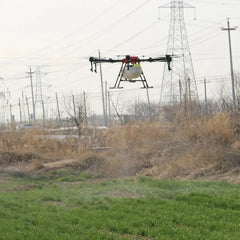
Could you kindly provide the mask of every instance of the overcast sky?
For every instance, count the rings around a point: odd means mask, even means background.
[[[30,96],[29,79],[25,77],[30,65],[34,71],[36,66],[40,66],[43,73],[42,80],[46,85],[45,95],[52,96],[57,92],[69,94],[85,91],[89,94],[89,98],[97,98],[100,91],[100,84],[99,75],[90,72],[89,56],[97,56],[99,49],[103,57],[115,57],[119,55],[133,54],[140,56],[155,57],[164,55],[167,47],[167,39],[170,16],[170,9],[161,9],[159,17],[158,7],[171,2],[164,0],[48,0],[0,0],[0,27],[1,31],[0,44],[0,77],[5,78],[0,91],[10,90],[13,104],[23,91]],[[234,63],[235,72],[240,70],[240,0],[190,0],[185,2],[196,7],[196,20],[194,20],[194,11],[190,9],[185,9],[185,19],[196,78],[199,83],[199,88],[202,88],[201,81],[205,75],[214,82],[217,76],[226,76],[230,74],[227,32],[221,31],[221,27],[227,27],[226,18],[230,17],[231,25],[239,27],[237,31],[231,31]],[[142,67],[150,85],[154,87],[150,92],[151,98],[157,101],[160,93],[160,86],[163,69],[162,63],[145,63]],[[103,69],[104,79],[110,86],[114,84],[120,65],[116,64],[104,64]],[[130,85],[125,84],[123,92],[117,92],[122,96],[127,96],[128,90],[142,87],[138,85]],[[215,85],[209,83],[209,94],[215,96]],[[136,92],[138,96],[143,92]],[[48,83],[52,88],[46,87]]]

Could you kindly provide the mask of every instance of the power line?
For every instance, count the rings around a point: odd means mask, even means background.
[[[105,34],[105,32],[115,27],[119,24],[127,20],[128,20],[128,18],[134,14],[142,8],[147,4],[151,2],[153,0],[147,0],[137,6],[133,9],[117,20],[113,22],[112,22],[104,28],[96,32],[85,38],[81,39],[78,43],[74,44],[70,44],[63,48],[59,48],[62,50],[69,50],[68,52],[61,55],[59,56],[61,57],[65,57],[70,55],[76,51],[76,49],[78,49],[88,44],[89,44],[90,41],[95,40],[101,37]],[[58,50],[59,52],[59,49]]]
[[[105,8],[96,16],[92,19],[90,20],[85,24],[81,26],[75,31],[68,34],[67,34],[61,38],[37,50],[29,54],[30,55],[32,55],[36,53],[42,52],[49,49],[49,48],[57,46],[56,45],[56,44],[66,40],[66,39],[71,37],[75,34],[77,34],[85,28],[92,24],[96,21],[99,20],[100,17],[104,17],[108,13],[120,3],[119,0],[115,0],[114,3],[109,6]],[[20,57],[23,58],[25,57]]]
[[[132,40],[143,33],[150,30],[152,27],[156,25],[157,21],[153,21],[155,22],[152,22],[141,30],[131,36],[127,39],[126,39],[120,43],[111,48],[112,49],[110,49],[106,51],[111,51],[117,48],[118,48],[123,45]]]

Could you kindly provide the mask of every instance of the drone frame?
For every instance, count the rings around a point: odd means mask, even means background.
[[[133,83],[138,82],[142,82],[143,86],[142,88],[153,88],[152,86],[150,87],[147,82],[146,78],[142,70],[141,68],[141,70],[140,77],[139,75],[140,79],[127,79],[123,78],[123,75],[126,68],[129,68],[129,64],[125,62],[122,62],[122,64],[118,75],[114,85],[113,87],[110,87],[110,89],[123,88],[124,87],[120,87],[121,82],[128,82]]]
[[[127,56],[123,59],[113,59],[111,58],[107,59],[90,57],[89,60],[91,63],[91,71],[97,73],[97,63],[112,63],[121,62],[122,64],[118,75],[115,83],[113,87],[110,87],[110,89],[122,88],[124,87],[120,87],[121,82],[133,82],[131,83],[138,82],[142,82],[143,86],[142,88],[153,88],[148,85],[146,78],[141,68],[140,78],[136,79],[129,79],[123,78],[123,76],[125,69],[130,67],[130,64],[136,64],[134,63],[140,64],[140,62],[166,62],[168,65],[168,69],[170,72],[171,68],[170,64],[172,60],[172,56],[168,55],[164,57],[152,58],[146,58],[141,59],[137,57],[132,57],[129,55],[125,55]]]

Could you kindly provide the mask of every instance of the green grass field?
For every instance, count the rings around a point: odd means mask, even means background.
[[[6,177],[0,181],[0,240],[37,240],[44,239],[48,240],[111,239],[230,239],[240,239],[240,186],[224,182],[176,181],[160,181],[143,177],[107,180],[93,178],[87,174],[67,175],[60,171],[54,171],[51,177],[20,178]]]

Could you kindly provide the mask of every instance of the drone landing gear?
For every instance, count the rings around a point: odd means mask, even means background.
[[[139,77],[141,78],[137,79],[129,79],[123,78],[124,71],[126,67],[130,67],[125,63],[122,64],[122,65],[116,81],[113,87],[110,87],[110,89],[121,89],[124,87],[120,87],[121,82],[128,82],[133,83],[138,82],[142,82],[143,86],[142,88],[153,88],[153,87],[148,85],[146,78],[143,72],[141,72]]]
[[[146,78],[143,72],[142,72],[140,76],[141,80],[138,81],[142,81],[143,86],[142,89],[145,88],[153,88],[153,86],[149,86],[147,82]]]

